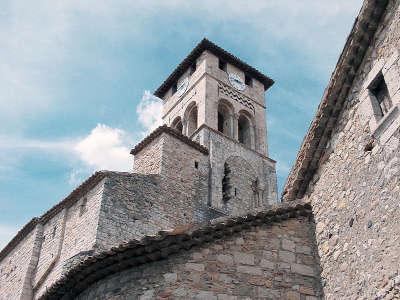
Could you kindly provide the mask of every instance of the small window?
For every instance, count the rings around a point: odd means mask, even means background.
[[[79,215],[81,216],[86,212],[87,208],[87,199],[85,196],[85,199],[84,197],[80,206],[80,211]]]
[[[245,75],[245,84],[248,86],[252,86],[252,78],[246,74]]]
[[[222,71],[226,71],[227,69],[227,63],[224,61],[220,59],[219,60],[219,69],[224,70]]]
[[[172,95],[174,95],[176,93],[177,89],[177,83],[175,83],[172,87]]]
[[[55,225],[53,228],[52,234],[52,238],[54,238],[56,234],[57,227]]]
[[[199,162],[197,161],[195,161],[195,165],[194,163],[196,169],[198,169],[199,165]]]
[[[381,72],[372,83],[369,89],[376,99],[377,103],[379,106],[381,113],[382,117],[383,116],[388,113],[392,106],[393,105],[389,95],[388,89],[383,76]]]
[[[196,62],[195,62],[191,65],[189,73],[191,76],[196,70]]]

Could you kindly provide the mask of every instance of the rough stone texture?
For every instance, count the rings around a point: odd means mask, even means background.
[[[9,254],[7,257],[0,262],[0,294],[2,299],[18,299],[22,296],[25,277],[27,273],[29,264],[32,254],[33,247],[35,235],[35,231],[31,231]]]
[[[133,172],[143,174],[159,174],[161,171],[161,154],[163,142],[163,139],[158,139],[152,141],[150,145],[149,145],[144,149],[135,155],[135,159],[133,167]]]
[[[291,241],[298,250],[304,247],[313,248],[313,233],[309,220],[302,218],[288,220],[271,226],[261,225],[241,232],[204,246],[196,247],[189,251],[181,252],[166,259],[130,269],[108,277],[94,284],[83,292],[77,299],[93,299],[97,297],[111,299],[127,298],[132,299],[161,299],[165,298],[180,299],[306,299],[306,296],[314,296],[321,300],[319,293],[320,289],[318,264],[315,260],[312,253],[305,255],[300,252],[290,252],[296,260],[287,264],[282,264],[279,254],[282,250],[283,240]]]
[[[400,16],[399,1],[390,1],[387,11],[359,70],[329,143],[328,153],[308,189],[306,197],[311,201],[316,222],[316,234],[321,262],[325,294],[327,299],[391,299],[395,297],[389,284],[389,278],[393,278],[399,274],[400,234],[399,219],[400,179],[400,130],[398,126],[383,140],[376,138],[371,151],[366,151],[365,147],[371,139],[372,132],[364,111],[360,114],[360,97],[365,91],[365,83],[374,66],[381,61],[387,62],[400,47]],[[395,78],[385,77],[388,87],[398,86],[399,76]],[[400,74],[399,60],[390,65]],[[394,102],[398,101],[396,97],[397,90],[391,92]],[[369,118],[375,117],[370,113]]]
[[[210,150],[211,180],[211,194],[209,200],[212,206],[226,213],[238,214],[243,213],[251,209],[261,209],[277,202],[277,186],[276,179],[275,162],[260,154],[252,150],[245,147],[232,139],[228,139],[219,132],[215,131],[208,127],[203,126],[194,137],[200,144],[204,145]],[[234,183],[232,194],[234,197],[234,189],[236,186],[240,199],[236,197],[225,203],[222,198],[222,180],[224,176],[224,167],[226,162],[231,164],[233,168],[233,173],[231,173],[232,182]],[[256,187],[252,186],[250,178],[258,179],[258,183]],[[255,176],[251,176],[245,172],[255,173]],[[234,169],[237,169],[236,175]],[[236,208],[232,211],[233,206]]]

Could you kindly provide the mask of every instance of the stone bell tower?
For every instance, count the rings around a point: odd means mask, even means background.
[[[262,208],[277,201],[277,193],[275,161],[268,157],[265,92],[273,84],[273,80],[269,78],[231,54],[204,38],[179,65],[160,87],[155,91],[155,95],[163,99],[163,122],[204,146],[209,150],[209,182],[208,203],[212,208],[222,212],[235,215],[250,210]]]

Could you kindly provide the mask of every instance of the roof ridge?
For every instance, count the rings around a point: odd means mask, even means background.
[[[165,124],[161,126],[160,126],[153,131],[138,144],[130,151],[130,154],[135,155],[138,153],[146,146],[157,137],[163,133],[166,133],[171,135],[177,138],[188,145],[196,149],[205,154],[209,154],[208,149],[197,142],[192,140],[188,137],[180,132]]]

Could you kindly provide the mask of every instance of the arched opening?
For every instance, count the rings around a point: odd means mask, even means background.
[[[187,116],[187,134],[189,137],[196,131],[198,122],[198,112],[197,107],[198,106],[194,105],[190,108],[188,115]]]
[[[172,122],[171,127],[181,133],[183,133],[183,126],[182,121],[180,117],[178,117]]]
[[[218,131],[228,136],[232,136],[232,108],[230,108],[227,104],[220,102],[218,105]]]
[[[239,142],[249,147],[251,147],[251,125],[250,121],[248,117],[242,114],[239,116],[238,123],[238,136]]]

